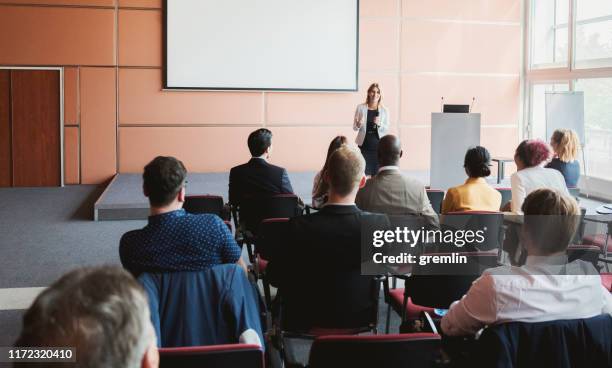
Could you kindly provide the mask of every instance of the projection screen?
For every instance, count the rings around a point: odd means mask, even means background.
[[[261,90],[338,91],[357,91],[358,51],[358,0],[165,0],[165,67],[164,89]]]

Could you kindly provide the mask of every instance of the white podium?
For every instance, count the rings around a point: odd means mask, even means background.
[[[481,117],[479,113],[432,113],[431,118],[431,140],[430,187],[433,189],[440,189],[444,190],[464,183],[467,177],[463,166],[465,154],[468,148],[480,145],[480,119]]]

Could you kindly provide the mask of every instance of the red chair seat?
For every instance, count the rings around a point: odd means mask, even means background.
[[[423,306],[417,305],[412,303],[411,298],[408,298],[406,308],[406,319],[410,320],[420,318],[421,312],[427,312],[430,314],[434,314],[434,308]],[[403,303],[404,293],[404,288],[398,288],[396,289],[392,289],[389,291],[390,299],[393,308],[397,311],[401,311]]]
[[[259,258],[258,263],[259,261],[259,272],[263,274],[265,273],[268,263],[268,261],[262,258]]]
[[[603,273],[599,276],[601,276],[601,281],[604,286],[607,290],[612,292],[612,273]]]
[[[602,250],[605,245],[605,234],[597,234],[595,235],[585,235],[583,238],[583,244],[595,245],[599,247]],[[612,252],[612,235],[608,235],[608,252]]]

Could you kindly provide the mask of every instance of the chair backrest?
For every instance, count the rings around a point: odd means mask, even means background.
[[[278,250],[274,248],[284,241],[290,241],[289,239],[285,238],[286,234],[285,230],[290,219],[288,218],[270,218],[262,220],[258,228],[258,236],[255,242],[255,254],[266,260],[271,260],[273,256]]]
[[[223,197],[218,195],[190,195],[185,197],[185,201],[183,208],[188,212],[194,214],[202,214],[207,213],[212,214],[216,214],[224,220],[229,220],[229,212],[225,210]]]
[[[225,345],[199,346],[190,347],[168,348],[160,348],[160,368],[222,368],[231,367],[254,368],[264,368],[264,358],[263,353],[260,347],[256,345],[242,344],[227,344]]]
[[[570,245],[567,249],[568,261],[571,262],[579,259],[588,262],[592,263],[596,270],[598,269],[599,257],[601,253],[601,249],[597,246],[593,245]]]
[[[454,263],[440,263],[421,266],[416,264],[413,268],[413,274],[406,280],[405,289],[414,304],[436,308],[448,309],[451,303],[460,299],[465,295],[473,283],[486,269],[496,267],[498,263],[497,252],[463,252],[455,253],[455,257],[465,256],[467,263],[459,263],[456,258]],[[426,253],[421,256],[452,257],[454,253]]]
[[[300,215],[301,211],[298,205],[298,197],[293,194],[278,194],[280,195],[245,198],[241,203],[239,207],[239,218],[240,222],[245,224],[247,229],[255,234],[259,225],[263,219],[272,218],[290,218]]]
[[[441,213],[442,204],[444,196],[444,192],[443,190],[433,189],[426,189],[426,192],[429,200],[434,210],[437,214]]]
[[[479,339],[476,358],[480,367],[553,367],[557,368],[584,367],[612,367],[612,316],[606,314],[586,319],[564,320],[534,323],[515,322],[502,324],[486,328]]]
[[[506,204],[506,203],[510,202],[512,198],[512,195],[511,188],[494,188],[501,194],[502,200],[501,198],[501,202],[500,211]]]
[[[464,211],[460,212],[451,212],[446,214],[443,218],[443,226],[458,230],[480,231],[485,240],[478,242],[476,237],[474,241],[457,249],[457,250],[478,251],[486,251],[494,249],[501,249],[503,240],[503,224],[504,218],[502,212],[482,211]]]
[[[146,273],[139,276],[138,280],[143,286],[148,295],[151,317],[158,339],[158,346],[163,347],[192,346],[237,343],[240,335],[247,329],[255,330],[263,342],[262,328],[255,289],[248,280],[242,268],[235,264],[221,264],[199,272]]]
[[[434,367],[440,346],[440,336],[432,333],[416,333],[412,334],[370,335],[351,336],[333,335],[320,337],[315,340],[310,351],[309,367],[313,368],[342,367],[383,367],[387,368]]]
[[[602,284],[608,291],[612,292],[612,273],[601,273],[600,275]]]

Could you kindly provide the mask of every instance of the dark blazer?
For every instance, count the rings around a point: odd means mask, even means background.
[[[259,158],[252,158],[246,163],[232,168],[230,172],[229,183],[229,201],[233,204],[239,204],[245,196],[256,196],[282,194],[292,194],[293,190],[287,172],[284,168],[269,164],[266,160]]]
[[[381,229],[389,226],[388,218],[384,215],[364,212],[355,206],[327,205],[318,212],[313,214],[292,218],[284,229],[277,233],[276,251],[272,254],[266,271],[269,282],[278,288],[283,302],[283,324],[285,329],[294,330],[307,330],[312,326],[323,327],[347,328],[363,326],[372,320],[373,299],[371,293],[374,285],[372,276],[361,276],[361,235],[363,226],[374,226]]]
[[[584,367],[612,367],[612,317],[608,315],[600,315],[586,319],[564,320],[534,323],[514,322],[491,326],[485,329],[479,340],[476,355],[476,367],[510,368],[517,367],[553,367],[557,368]]]

